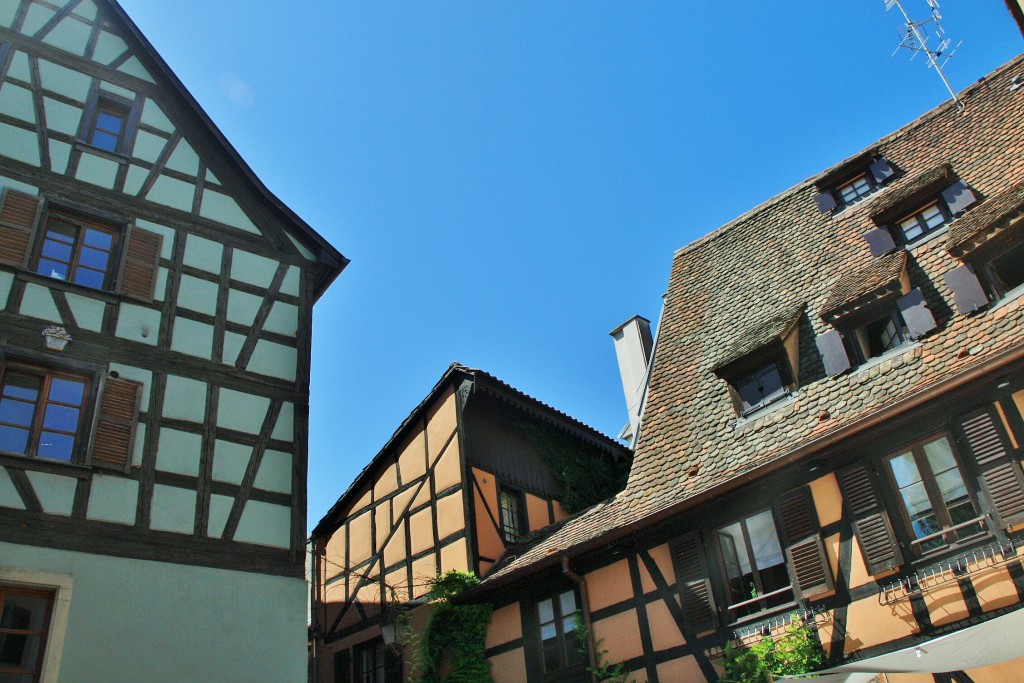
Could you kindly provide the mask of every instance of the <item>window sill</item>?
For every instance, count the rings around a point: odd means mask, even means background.
[[[130,155],[108,151],[94,146],[83,140],[75,140],[75,146],[82,151],[96,155],[118,163],[127,165],[130,161]]]
[[[108,303],[117,304],[126,298],[122,295],[107,289],[99,289],[38,273],[25,269],[18,269],[17,279],[43,286],[77,294],[101,299]]]
[[[903,344],[880,355],[872,358],[858,366],[849,373],[850,377],[854,377],[863,372],[871,371],[871,369],[903,354],[912,351],[920,346],[920,342],[916,341],[912,341]]]
[[[993,312],[1013,303],[1024,295],[1024,285],[1020,285],[1017,287],[1010,290],[1002,297],[996,301],[989,304],[988,309],[989,312]]]
[[[787,615],[799,608],[799,604],[796,600],[792,600],[781,605],[775,606],[737,619],[726,624],[725,627],[734,629],[746,626],[754,622],[765,620],[775,617],[781,614]]]
[[[771,415],[777,411],[794,404],[799,396],[799,390],[786,393],[770,403],[755,409],[741,416],[735,421],[734,426],[737,431],[741,431],[755,424],[767,415]]]
[[[81,479],[87,479],[91,476],[92,468],[78,463],[13,454],[6,452],[0,452],[0,466],[26,470],[38,471],[74,477]]]

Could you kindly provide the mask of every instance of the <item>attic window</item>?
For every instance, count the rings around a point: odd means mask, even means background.
[[[715,367],[714,372],[728,383],[734,406],[738,415],[746,416],[789,396],[797,387],[799,349],[798,322],[803,310],[802,306],[796,311],[759,324],[743,332],[733,347]]]
[[[878,227],[864,234],[873,255],[878,256],[893,251],[897,246],[910,245],[925,240],[977,202],[977,197],[974,192],[963,180],[957,179],[950,166],[946,165],[914,178],[893,195],[889,204],[871,217]]]
[[[895,168],[883,157],[867,154],[853,159],[836,171],[818,181],[819,194],[816,199],[819,210],[824,213],[850,206],[878,190],[895,174]]]
[[[89,148],[121,156],[127,156],[131,149],[138,123],[138,108],[136,102],[101,91],[98,87],[94,87],[83,115],[79,131],[78,140]]]

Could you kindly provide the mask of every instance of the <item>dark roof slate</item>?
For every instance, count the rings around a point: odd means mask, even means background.
[[[966,214],[952,225],[947,234],[946,248],[954,255],[962,256],[972,251],[1003,230],[1012,223],[1024,215],[1024,180],[1002,191],[981,204],[977,209]]]
[[[900,292],[901,277],[906,270],[907,254],[906,250],[898,250],[893,253],[872,259],[864,265],[856,268],[840,278],[833,287],[821,308],[821,317],[830,323],[846,313]]]
[[[820,213],[815,202],[817,176],[803,182],[675,253],[639,440],[627,488],[616,497],[565,522],[557,531],[488,574],[478,593],[525,577],[566,557],[598,549],[612,540],[669,517],[854,430],[870,416],[902,409],[928,388],[939,386],[989,362],[996,364],[1024,342],[1024,296],[979,316],[937,314],[938,330],[867,367],[832,378],[826,377],[812,339],[830,329],[820,315],[827,305],[855,297],[854,273],[865,270],[883,281],[895,270],[898,258],[874,264],[863,234],[876,226],[875,220],[931,187],[952,179],[952,170],[982,197],[997,197],[1024,177],[1024,89],[1010,90],[1011,79],[1024,73],[1024,57],[1018,57],[961,92],[962,114],[949,101],[870,146],[904,172],[874,194],[834,215]],[[800,386],[796,398],[738,421],[725,382],[711,371],[736,343],[735,332],[747,329],[750,320],[766,320],[806,302],[807,314],[800,322]],[[932,238],[915,245],[909,255],[911,286],[921,286],[933,312],[953,311],[942,273],[961,264],[945,249],[945,240]],[[953,231],[979,204],[951,224]]]

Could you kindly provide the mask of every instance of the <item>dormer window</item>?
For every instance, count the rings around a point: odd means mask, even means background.
[[[933,231],[949,221],[949,213],[944,204],[936,201],[898,222],[897,226],[901,232],[904,242],[908,243],[929,232]]]
[[[822,177],[816,184],[819,190],[816,200],[820,212],[826,213],[849,206],[873,193],[895,175],[895,169],[884,157],[878,156],[876,152],[869,152],[854,159]]]
[[[962,180],[958,179],[950,166],[946,165],[932,171],[918,175],[894,190],[887,199],[886,205],[881,207],[871,216],[877,227],[865,233],[864,237],[870,247],[873,257],[892,252],[897,246],[910,245],[927,239],[978,201],[975,192]]]
[[[138,125],[139,113],[138,103],[104,91],[95,86],[91,93],[81,121],[78,137],[79,141],[92,149],[125,157],[130,153]]]
[[[744,417],[787,397],[797,388],[799,350],[798,323],[804,309],[800,308],[766,321],[758,321],[740,333],[736,341],[714,368],[714,373],[728,383],[731,397],[738,416]]]

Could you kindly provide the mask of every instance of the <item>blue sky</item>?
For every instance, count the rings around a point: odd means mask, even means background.
[[[265,184],[353,262],[315,307],[310,439],[309,527],[315,524],[454,360],[482,369],[612,436],[625,424],[625,408],[609,332],[635,313],[657,321],[674,250],[902,126],[946,99],[946,89],[921,58],[899,51],[901,17],[878,0],[703,3],[634,0],[286,1],[280,0],[122,0],[121,4]],[[1024,42],[1002,0],[944,0],[942,21],[947,37],[964,43],[944,68],[955,89],[962,89],[1023,50]],[[914,17],[927,16],[926,0],[903,0]]]

